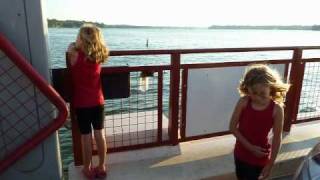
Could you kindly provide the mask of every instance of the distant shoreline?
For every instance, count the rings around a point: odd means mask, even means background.
[[[77,28],[81,27],[82,24],[87,23],[91,23],[96,25],[101,28],[124,28],[145,29],[168,29],[208,29],[205,27],[183,27],[165,26],[145,26],[127,25],[107,25],[103,23],[94,22],[84,21],[66,20],[59,20],[53,19],[49,19],[47,20],[48,24],[48,27],[51,28]]]
[[[107,25],[103,23],[93,22],[82,21],[70,20],[64,20],[48,19],[48,27],[51,28],[77,28],[81,27],[82,24],[87,23],[92,23],[97,25],[98,27],[103,28],[127,28],[142,29],[140,28],[147,29],[213,29],[238,30],[248,30],[252,29],[253,30],[316,30],[320,31],[320,25],[306,26],[293,25],[291,26],[272,26],[274,25],[266,26],[260,26],[238,25],[228,25],[224,26],[220,25],[213,25],[207,28],[203,27],[185,27],[163,26],[146,26],[124,25]]]
[[[231,29],[244,30],[248,29],[259,30],[320,30],[320,25],[306,26],[295,25],[285,26],[276,26],[272,25],[268,26],[258,26],[240,25],[233,25],[223,26],[217,25],[213,25],[208,28],[209,29]]]

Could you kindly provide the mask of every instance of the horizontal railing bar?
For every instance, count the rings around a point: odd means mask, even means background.
[[[275,59],[271,60],[253,60],[225,62],[218,62],[206,63],[186,64],[181,64],[181,68],[201,68],[220,67],[241,66],[244,66],[255,63],[259,63],[278,64],[287,64],[292,62],[292,59]],[[105,74],[110,73],[128,72],[141,71],[146,71],[150,70],[155,71],[170,70],[172,66],[168,65],[162,65],[158,66],[126,66],[106,67],[102,67],[102,68],[101,72]],[[301,60],[304,62],[320,62],[320,58],[305,58]],[[67,69],[65,68],[51,68],[54,69]]]
[[[240,48],[218,48],[198,49],[176,49],[148,50],[131,50],[121,51],[123,50],[115,51],[111,51],[110,54],[112,56],[122,56],[141,55],[156,55],[177,54],[185,54],[206,53],[222,53],[229,52],[227,53],[236,52],[246,52],[267,51],[288,51],[295,50],[299,49],[306,50],[320,49],[320,46],[290,46],[286,47],[260,47]]]
[[[208,63],[187,64],[182,64],[181,67],[184,68],[208,68],[221,67],[225,67],[242,66],[246,66],[250,64],[260,63],[275,64],[288,64],[292,62],[292,59],[280,59],[278,60],[265,60],[257,61],[259,60],[249,61],[244,61],[226,62]]]
[[[155,147],[164,145],[170,145],[171,143],[170,141],[166,140],[160,143],[156,142],[140,144],[125,146],[115,147],[111,147],[113,148],[108,149],[108,153],[119,152],[131,150],[135,150],[139,149]],[[97,151],[94,151],[93,154],[97,154]]]
[[[125,66],[107,67],[102,67],[101,69],[101,73],[104,74],[114,73],[127,72],[144,71],[150,71],[154,72],[159,71],[169,70],[171,69],[170,65],[162,65],[158,66]],[[50,70],[56,69],[60,69],[64,71],[67,71],[67,68],[53,68]]]
[[[320,62],[320,58],[303,58],[302,61],[305,62]]]
[[[179,142],[185,142],[193,140],[197,140],[205,138],[209,138],[213,137],[227,135],[232,133],[229,131],[219,131],[221,132],[217,132],[209,134],[199,135],[190,137],[186,137],[182,139],[179,139]]]
[[[143,71],[158,71],[169,70],[171,69],[170,65],[161,65],[157,66],[129,66],[111,67],[104,67],[101,69],[101,73],[106,74],[111,73],[113,73],[118,72],[116,73],[122,72],[126,72]]]
[[[306,118],[296,119],[298,120],[292,123],[294,124],[306,123],[309,122],[316,121],[320,120],[320,117],[314,117],[312,118]]]

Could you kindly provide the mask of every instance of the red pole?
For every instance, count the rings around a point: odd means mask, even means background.
[[[186,119],[187,99],[187,93],[188,75],[188,68],[184,68],[182,72],[182,89],[181,108],[181,112],[180,135],[182,140],[184,140],[186,137]]]
[[[158,113],[158,126],[157,139],[158,143],[161,143],[162,141],[162,123],[163,106],[162,102],[163,104],[163,72],[164,71],[160,70],[158,72]]]
[[[70,115],[72,126],[72,143],[74,158],[74,162],[75,166],[78,166],[83,164],[82,151],[81,135],[79,131],[78,125],[75,114],[74,109],[71,103],[70,108]]]
[[[178,53],[172,53],[171,56],[170,85],[170,94],[169,113],[169,134],[170,140],[174,146],[175,145],[178,144],[178,129],[179,109],[179,94],[180,74],[180,54]]]
[[[293,56],[293,60],[290,72],[290,78],[289,78],[291,85],[290,89],[286,97],[285,109],[284,130],[285,131],[289,132],[291,128],[292,123],[296,121],[298,112],[300,98],[303,80],[305,67],[305,63],[303,62],[302,61],[302,49],[295,49],[294,52]]]
[[[81,135],[79,130],[78,125],[76,118],[75,111],[74,107],[72,103],[72,92],[71,73],[69,68],[70,66],[68,58],[69,59],[68,53],[66,53],[66,66],[67,64],[68,77],[65,78],[65,81],[69,81],[68,83],[64,83],[64,84],[68,84],[71,87],[69,88],[68,89],[69,93],[70,105],[69,110],[70,108],[70,114],[72,130],[72,143],[74,158],[74,162],[75,166],[83,165],[82,150]]]

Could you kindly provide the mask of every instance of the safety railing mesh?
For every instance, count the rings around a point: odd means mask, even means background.
[[[49,101],[40,91],[11,61],[1,50],[0,52],[0,160],[7,158],[8,154],[19,148],[19,146],[29,141],[40,129],[44,127],[54,119],[56,109],[54,107]]]
[[[154,143],[158,142],[158,137],[159,131],[161,131],[162,137],[161,141],[168,139],[168,119],[165,114],[168,107],[168,88],[166,82],[162,89],[164,95],[159,95],[158,83],[163,83],[163,81],[168,81],[168,76],[165,72],[162,78],[166,80],[159,81],[159,73],[155,72],[150,76],[143,78],[141,76],[141,72],[130,72],[130,95],[128,98],[114,99],[107,99],[105,103],[105,126],[104,131],[106,138],[108,148],[113,148],[129,146],[143,144]],[[159,108],[158,103],[159,98],[163,98],[163,108]],[[161,128],[159,128],[159,123],[158,112],[162,117]]]
[[[300,120],[306,120],[312,118],[319,118],[320,120],[320,62],[307,62],[306,64],[303,81],[301,94],[300,99],[298,115],[297,119]]]

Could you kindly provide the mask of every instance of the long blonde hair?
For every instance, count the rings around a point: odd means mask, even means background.
[[[240,84],[238,88],[239,92],[241,96],[247,96],[248,94],[248,87],[251,87],[256,84],[265,84],[269,86],[270,87],[270,91],[271,99],[275,101],[281,105],[283,105],[284,99],[285,96],[288,90],[289,90],[290,84],[286,83],[283,82],[281,77],[277,71],[270,68],[268,65],[264,64],[253,64],[248,67],[243,77],[240,81]]]
[[[105,44],[103,36],[100,29],[96,26],[92,24],[83,24],[79,31],[78,38],[79,39],[81,43],[80,47],[76,47],[76,48],[81,49],[88,58],[89,61],[97,63],[102,63],[106,61],[109,55],[109,51]]]

